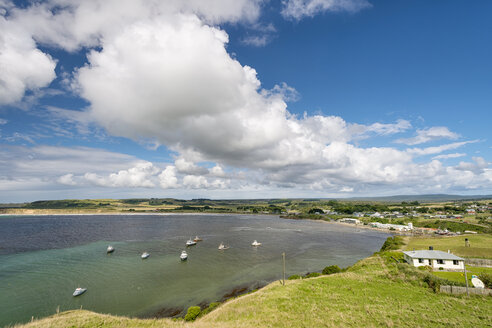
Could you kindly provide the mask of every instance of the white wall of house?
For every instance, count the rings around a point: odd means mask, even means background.
[[[412,258],[406,255],[405,256],[405,261],[410,264],[416,267],[423,266],[431,266],[433,269],[438,270],[442,267],[445,270],[464,270],[464,260],[456,260],[456,263],[452,260],[442,260],[442,263],[437,262],[440,260],[432,259],[424,259]]]

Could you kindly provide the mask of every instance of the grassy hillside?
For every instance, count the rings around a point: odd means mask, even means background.
[[[382,257],[377,255],[361,261],[345,272],[332,275],[308,279],[287,281],[286,287],[276,282],[254,293],[234,299],[194,322],[174,321],[169,319],[149,320],[141,320],[97,314],[86,311],[70,311],[25,325],[25,327],[205,327],[390,327],[484,327],[492,323],[492,298],[475,296],[469,298],[444,294],[436,294],[429,286],[438,284],[437,278],[431,281],[426,278],[430,274],[402,264],[391,263],[391,254]]]
[[[433,246],[435,250],[445,251],[449,250],[454,254],[459,256],[477,258],[485,258],[492,259],[492,234],[478,234],[476,235],[468,235],[448,237],[412,238],[406,246],[404,250],[423,249],[428,249],[429,246]],[[471,247],[465,247],[465,238],[468,238]]]

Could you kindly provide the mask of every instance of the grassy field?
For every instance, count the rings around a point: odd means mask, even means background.
[[[465,283],[465,277],[463,272],[450,272],[440,271],[436,271],[432,273],[437,276],[445,279],[462,283]],[[472,286],[471,282],[472,276],[473,275],[479,275],[482,273],[492,274],[492,268],[482,267],[476,267],[466,266],[467,270],[467,275],[469,286]]]
[[[316,278],[287,281],[286,286],[282,286],[279,282],[275,282],[254,293],[231,300],[205,316],[192,323],[167,319],[151,320],[142,320],[98,314],[86,311],[70,311],[27,324],[26,327],[218,327],[341,327],[484,327],[492,323],[492,298],[476,296],[470,297],[435,294],[421,278],[427,274],[404,264],[393,264],[376,255],[358,263],[345,272]]]
[[[450,250],[453,254],[464,257],[492,259],[492,234],[477,234],[475,235],[468,235],[448,237],[440,237],[422,238],[416,237],[411,239],[404,249],[407,250],[413,250],[414,248],[417,250],[426,249],[430,246],[433,246],[435,250],[440,250],[445,251]],[[465,238],[468,238],[470,242],[470,247],[465,247]]]

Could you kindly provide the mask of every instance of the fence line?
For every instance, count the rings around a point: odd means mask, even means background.
[[[488,259],[472,258],[467,258],[465,261],[467,265],[473,266],[488,267],[492,267],[492,260]]]
[[[453,294],[457,295],[460,294],[464,294],[468,291],[466,291],[466,287],[456,286],[445,286],[441,285],[440,288],[440,292],[443,293]],[[468,288],[470,294],[481,295],[492,295],[492,289],[479,288],[475,288],[469,287],[471,288]]]

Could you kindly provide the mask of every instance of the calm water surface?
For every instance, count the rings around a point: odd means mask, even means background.
[[[317,271],[328,265],[348,266],[378,250],[388,235],[380,232],[319,222],[286,220],[273,216],[219,215],[88,215],[84,216],[30,216],[0,217],[0,326],[27,321],[55,313],[57,308],[64,310],[82,308],[99,312],[142,317],[166,314],[192,305],[219,300],[236,288],[261,286],[281,277],[281,253],[285,251],[287,275]],[[185,245],[186,240],[196,235],[203,237],[203,241],[187,249],[189,256],[188,262],[181,262],[179,256]],[[74,290],[78,286],[89,288],[81,297],[71,297]],[[232,248],[221,252],[216,248],[222,241]],[[113,254],[107,255],[106,248],[110,244],[117,248]],[[152,255],[144,261],[139,257],[145,250]],[[264,245],[257,248],[249,246],[256,239]]]

